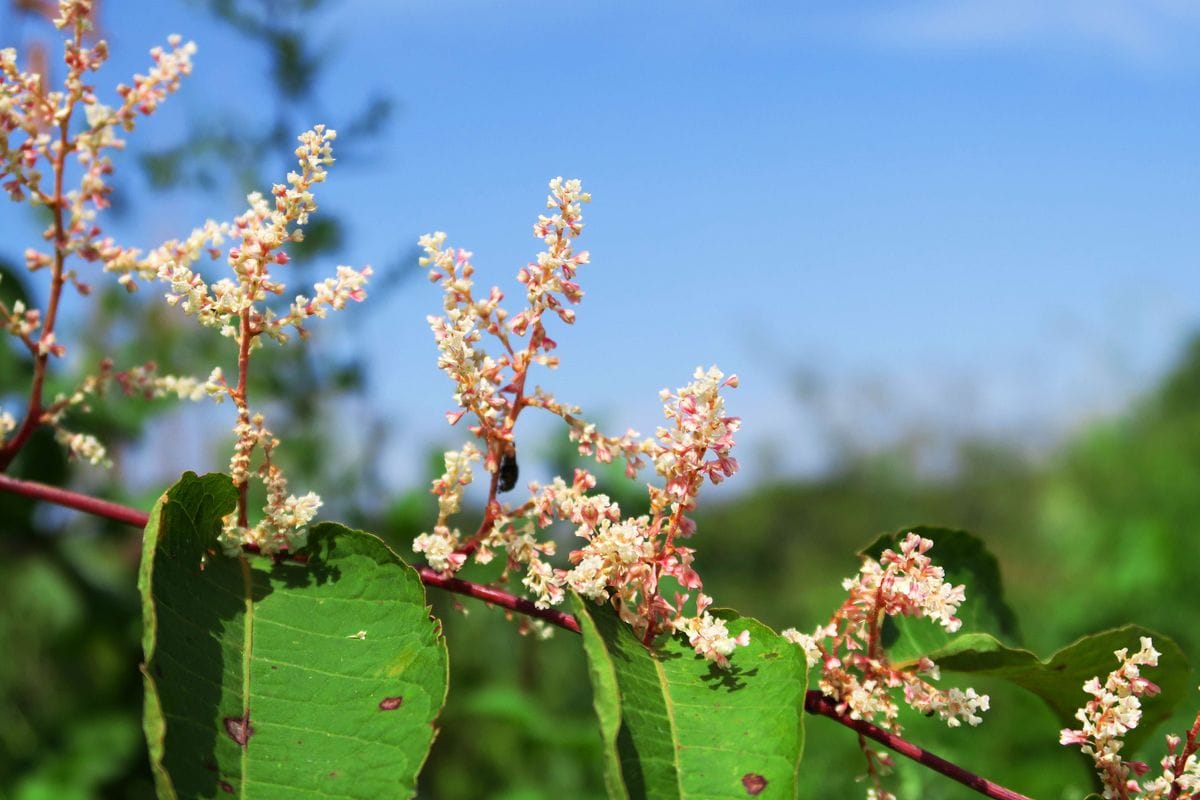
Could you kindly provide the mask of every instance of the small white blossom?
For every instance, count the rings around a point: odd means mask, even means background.
[[[17,424],[16,420],[12,414],[6,410],[0,410],[0,441],[6,438],[12,431],[16,429]]]
[[[712,600],[701,593],[696,604],[700,612],[698,616],[675,620],[673,624],[674,628],[688,637],[689,644],[700,655],[722,667],[729,667],[728,658],[737,646],[748,646],[750,639],[749,630],[744,630],[732,637],[725,622],[713,617],[706,609]]]
[[[452,573],[462,566],[467,556],[455,552],[458,546],[459,538],[457,531],[452,531],[442,526],[438,526],[430,533],[422,533],[415,538],[412,547],[413,551],[424,555],[431,568],[443,573]]]
[[[63,429],[58,429],[55,434],[56,441],[66,446],[74,457],[87,461],[93,465],[112,466],[107,457],[106,448],[91,434],[74,433]]]

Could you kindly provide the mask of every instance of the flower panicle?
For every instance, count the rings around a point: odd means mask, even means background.
[[[238,342],[242,335],[240,318],[244,311],[249,314],[248,326],[251,339],[264,335],[281,343],[287,341],[289,327],[304,335],[304,322],[313,317],[324,318],[329,310],[342,310],[351,302],[365,301],[367,281],[373,269],[338,266],[335,275],[315,284],[313,296],[298,295],[283,315],[278,315],[267,305],[271,298],[285,293],[285,284],[274,277],[271,270],[291,262],[284,246],[303,239],[302,229],[317,207],[311,189],[326,179],[326,167],[333,162],[332,145],[337,133],[319,125],[297,137],[301,145],[295,151],[301,171],[288,173],[288,185],[276,184],[271,191],[271,201],[258,192],[247,196],[248,210],[230,223],[207,222],[183,240],[170,240],[139,262],[135,274],[156,278],[169,286],[165,301]],[[234,276],[207,283],[195,266],[203,260],[215,261],[223,257]]]
[[[820,667],[819,689],[837,703],[837,710],[853,719],[875,722],[899,734],[899,699],[921,714],[938,717],[950,727],[980,724],[990,704],[990,696],[978,694],[974,689],[939,688],[934,685],[941,673],[933,660],[923,656],[911,665],[897,666],[890,662],[880,640],[884,617],[927,618],[950,633],[958,630],[962,624],[956,613],[965,596],[965,588],[947,583],[943,569],[935,565],[927,554],[935,543],[910,531],[896,549],[886,548],[877,560],[866,556],[857,575],[842,581],[848,596],[829,621],[808,635],[789,627],[781,635],[803,649],[809,665]],[[887,796],[878,777],[883,773],[863,744],[875,796]]]
[[[72,457],[94,464],[111,464],[104,446],[94,435],[69,429],[63,417],[70,411],[88,411],[87,398],[101,393],[108,380],[119,376],[106,361],[100,372],[84,378],[77,389],[46,402],[40,391],[51,360],[64,357],[68,349],[57,338],[55,327],[61,292],[69,286],[82,295],[90,295],[91,285],[81,278],[75,262],[99,264],[103,270],[121,272],[133,268],[141,253],[117,244],[101,229],[99,213],[109,207],[112,189],[109,182],[114,169],[111,154],[126,144],[117,133],[133,131],[139,117],[151,115],[166,97],[179,89],[183,77],[191,73],[195,44],[173,34],[165,47],[151,49],[152,66],[146,75],[135,75],[132,86],[118,85],[116,105],[103,104],[89,78],[108,58],[108,45],[102,40],[89,45],[86,39],[95,12],[93,0],[60,0],[53,22],[64,34],[63,63],[66,69],[60,88],[50,89],[45,66],[22,70],[15,49],[0,50],[0,187],[12,200],[47,207],[52,220],[43,233],[47,249],[28,248],[23,256],[29,272],[50,272],[50,288],[44,311],[16,300],[10,306],[0,302],[0,328],[19,341],[33,356],[35,375],[24,422],[0,425],[0,460],[8,464],[38,425],[48,425]]]
[[[219,402],[227,398],[236,406],[235,442],[229,468],[241,498],[238,512],[227,517],[221,543],[229,553],[249,544],[268,554],[303,546],[307,526],[323,502],[312,492],[298,496],[289,492],[287,479],[272,457],[280,442],[267,427],[263,415],[252,410],[246,395],[246,372],[252,352],[260,346],[263,336],[282,344],[290,339],[288,328],[305,337],[305,322],[366,299],[366,284],[372,269],[337,266],[335,275],[315,284],[312,296],[298,295],[282,313],[276,313],[273,300],[287,290],[274,271],[291,263],[286,246],[303,239],[303,229],[317,208],[312,188],[326,180],[337,132],[319,125],[299,135],[295,154],[299,168],[287,174],[286,184],[275,184],[268,197],[256,192],[247,196],[248,210],[230,222],[207,222],[184,239],[169,241],[136,263],[121,277],[132,283],[133,275],[156,278],[167,285],[166,302],[230,339],[238,346],[238,379],[231,383],[218,368],[203,383],[189,379],[157,380],[154,389],[196,399],[208,396]],[[264,484],[267,499],[259,523],[248,523],[245,506],[245,488],[252,479]],[[223,261],[232,274],[209,283],[199,269],[199,263]]]
[[[512,315],[501,305],[505,294],[498,288],[477,292],[472,252],[448,246],[445,232],[421,236],[421,265],[443,292],[443,313],[428,318],[438,351],[437,366],[453,381],[456,409],[445,415],[452,425],[466,418],[478,446],[446,454],[446,472],[432,484],[440,506],[436,524],[414,540],[413,547],[439,572],[454,573],[472,556],[481,564],[504,552],[503,581],[515,572],[540,609],[562,603],[567,588],[597,602],[610,602],[647,642],[663,634],[683,634],[698,653],[724,668],[735,649],[748,643],[747,631],[734,632],[708,610],[711,602],[693,565],[693,550],[680,544],[696,527],[687,517],[704,482],[718,483],[738,470],[731,451],[740,420],[725,413],[721,391],[739,382],[714,368],[697,370],[688,386],[661,394],[667,424],[648,439],[629,429],[619,437],[603,434],[573,406],[561,403],[543,389],[526,385],[531,366],[556,367],[559,362],[545,322],[552,317],[570,325],[584,293],[577,279],[579,270],[591,257],[574,246],[583,229],[582,205],[590,201],[579,180],[552,179],[546,213],[539,216],[532,229],[544,249],[516,275],[525,292],[525,308]],[[578,468],[569,482],[558,476],[545,485],[529,484],[530,498],[518,505],[503,504],[497,495],[516,486],[515,422],[527,407],[539,408],[563,419],[579,453],[605,465],[622,458],[629,479],[651,462],[665,486],[650,488],[650,514],[629,518],[609,496],[595,492],[596,477]],[[467,537],[449,523],[471,475],[461,465],[479,460],[491,477],[483,523],[475,534]],[[557,543],[543,534],[555,522],[570,524],[583,545],[568,554],[570,568],[552,565]],[[673,578],[686,592],[667,599],[660,587],[663,577]],[[694,592],[694,613],[684,609]]]
[[[1145,762],[1124,760],[1121,753],[1126,735],[1140,724],[1143,715],[1142,699],[1158,694],[1161,688],[1141,674],[1142,667],[1157,667],[1161,654],[1154,648],[1152,637],[1140,637],[1140,648],[1131,654],[1128,647],[1113,651],[1119,665],[1102,681],[1097,677],[1089,678],[1081,688],[1092,697],[1075,715],[1081,726],[1076,729],[1065,728],[1060,733],[1060,743],[1079,747],[1084,754],[1091,757],[1102,786],[1104,798],[1155,800],[1184,800],[1200,797],[1200,762],[1197,758],[1200,713],[1185,740],[1173,735],[1166,736],[1167,752],[1160,761],[1161,775],[1142,781],[1151,769]]]

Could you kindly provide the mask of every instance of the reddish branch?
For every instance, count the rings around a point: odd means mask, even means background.
[[[805,709],[810,713],[823,715],[876,741],[896,752],[952,779],[957,781],[987,797],[999,800],[1031,800],[1031,798],[982,778],[899,737],[866,721],[852,719],[837,711],[838,702],[817,691],[809,690],[805,696]]]
[[[0,472],[0,491],[3,491],[49,502],[136,527],[144,527],[148,521],[148,514],[137,509],[48,485],[35,482],[16,479]]]
[[[419,567],[418,571],[424,584],[479,599],[485,602],[540,619],[575,633],[580,633],[579,624],[572,615],[552,609],[537,608],[533,601],[512,595],[501,590],[452,577],[445,577],[428,567]]]
[[[984,779],[901,738],[866,721],[852,719],[837,711],[837,702],[816,690],[806,692],[805,711],[825,716],[855,731],[928,768],[963,784],[984,796],[998,800],[1032,800],[1026,796]],[[137,527],[145,527],[150,515],[139,510],[82,494],[36,482],[19,480],[0,473],[0,490],[48,502]],[[572,632],[580,633],[579,624],[572,615],[550,609],[538,609],[531,600],[512,595],[501,590],[450,577],[444,577],[428,567],[419,567],[420,580],[426,585],[475,598],[493,605],[541,619]]]
[[[46,202],[52,211],[54,223],[54,256],[48,305],[37,348],[32,353],[34,357],[33,374],[27,410],[21,425],[11,440],[0,449],[0,472],[7,468],[42,422],[46,410],[43,406],[43,392],[54,333],[61,296],[65,281],[65,265],[67,238],[64,217],[64,208],[67,202],[63,189],[66,156],[73,150],[70,143],[69,128],[74,105],[72,100],[59,124],[59,145],[53,161],[54,179],[54,195]],[[76,45],[81,40],[77,32]]]

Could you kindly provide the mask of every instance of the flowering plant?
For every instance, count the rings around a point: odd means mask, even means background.
[[[145,251],[115,243],[98,224],[110,197],[111,151],[189,75],[195,46],[174,35],[152,53],[152,67],[104,105],[86,79],[107,57],[106,45],[86,38],[93,10],[90,0],[61,0],[55,23],[67,33],[63,90],[49,91],[43,75],[19,67],[15,50],[0,51],[0,182],[11,199],[47,210],[46,248],[25,251],[29,272],[50,274],[44,309],[22,301],[0,304],[0,325],[32,361],[25,416],[0,412],[0,488],[136,525],[144,530],[139,590],[142,608],[144,730],[158,796],[383,796],[413,794],[445,701],[448,671],[445,638],[425,603],[427,586],[482,599],[544,633],[558,627],[581,635],[591,677],[608,796],[786,796],[798,793],[805,713],[824,715],[855,731],[867,765],[868,798],[894,798],[883,780],[893,756],[868,746],[868,737],[991,798],[1023,797],[907,742],[900,736],[906,708],[956,728],[979,725],[993,695],[939,684],[943,671],[1004,679],[1060,709],[1077,673],[1096,674],[1098,642],[1130,639],[1126,629],[1092,635],[1042,661],[984,613],[962,613],[966,601],[1003,606],[998,579],[979,579],[993,562],[980,541],[959,531],[905,531],[842,584],[847,598],[812,635],[790,628],[778,634],[754,618],[714,606],[696,567],[697,546],[712,534],[694,520],[701,489],[739,471],[732,452],[741,421],[726,410],[724,392],[740,382],[715,367],[695,369],[688,384],[659,393],[665,422],[652,435],[603,433],[583,413],[530,381],[531,370],[559,366],[553,327],[573,324],[589,253],[576,249],[589,197],[578,180],[550,180],[547,210],[532,226],[542,250],[516,274],[524,304],[511,313],[498,286],[477,292],[471,253],[448,247],[444,232],[421,237],[422,265],[443,291],[443,313],[429,318],[440,367],[454,384],[450,425],[466,424],[468,440],[443,455],[444,472],[432,482],[438,513],[410,545],[426,562],[412,567],[374,535],[314,520],[322,502],[316,493],[293,494],[275,456],[279,443],[248,391],[253,356],[265,343],[304,338],[311,320],[364,300],[371,269],[342,266],[307,293],[283,301],[289,244],[301,241],[332,158],[333,131],[318,124],[298,137],[297,168],[267,194],[251,193],[244,213]],[[235,415],[229,475],[184,475],[148,513],[7,474],[35,431],[46,426],[73,457],[99,465],[108,459],[104,444],[69,424],[113,383],[129,395],[232,402]],[[236,379],[215,364],[205,379],[161,372],[150,362],[119,367],[106,358],[71,391],[48,395],[46,377],[70,346],[59,337],[62,292],[91,290],[79,270],[92,263],[132,293],[143,280],[164,284],[166,302],[234,344]],[[1121,753],[1139,725],[1160,717],[1180,695],[1141,676],[1143,666],[1163,669],[1173,688],[1185,670],[1174,643],[1141,635],[1141,650],[1117,649],[1118,669],[1083,684],[1092,698],[1058,737],[1091,757],[1104,798],[1188,798],[1200,795],[1199,716],[1185,738],[1169,737],[1160,777]],[[520,487],[518,419],[530,407],[560,418],[577,453],[604,466],[620,460],[630,481],[651,465],[646,514],[629,515],[586,469]],[[482,520],[465,533],[460,521],[477,466],[487,475]],[[499,558],[500,573],[486,585],[463,579],[468,562],[485,565]],[[261,515],[251,520],[251,485],[258,481],[265,497]],[[556,523],[566,524],[574,546],[560,559]],[[222,262],[233,275],[212,280],[206,262]],[[935,637],[916,635],[906,626],[921,619]]]

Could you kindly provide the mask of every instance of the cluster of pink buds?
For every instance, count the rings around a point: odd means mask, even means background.
[[[1121,755],[1125,735],[1139,725],[1142,715],[1141,698],[1156,695],[1160,687],[1141,675],[1141,668],[1157,666],[1160,654],[1154,648],[1150,637],[1141,637],[1139,651],[1130,655],[1127,647],[1113,652],[1120,665],[1101,683],[1095,676],[1084,683],[1082,690],[1093,697],[1075,714],[1082,726],[1078,729],[1062,729],[1059,741],[1065,745],[1078,745],[1083,753],[1091,757],[1102,785],[1104,799],[1183,800],[1200,797],[1200,763],[1197,759],[1197,737],[1200,732],[1200,714],[1196,719],[1185,741],[1174,735],[1167,736],[1167,753],[1160,762],[1163,774],[1142,784],[1138,781],[1149,772],[1149,765],[1143,762],[1124,760]]]
[[[740,421],[725,413],[721,389],[737,387],[737,379],[714,368],[696,371],[693,382],[673,392],[662,390],[666,423],[653,438],[642,439],[635,431],[609,437],[581,418],[579,408],[560,403],[541,388],[526,385],[531,366],[559,366],[545,323],[550,317],[571,325],[582,294],[576,271],[590,259],[573,247],[583,228],[581,206],[590,200],[577,180],[551,180],[547,206],[553,213],[539,216],[533,232],[545,247],[516,277],[525,290],[526,307],[512,316],[501,305],[504,294],[495,286],[481,297],[475,296],[471,252],[446,248],[446,235],[440,232],[420,238],[430,279],[443,286],[444,314],[428,318],[438,347],[438,366],[453,380],[456,409],[446,414],[452,425],[469,415],[471,432],[481,444],[446,453],[446,472],[433,483],[439,499],[439,517],[432,530],[417,537],[412,546],[437,570],[452,574],[471,557],[484,564],[502,550],[505,555],[504,581],[515,572],[540,608],[560,604],[569,589],[598,602],[611,602],[645,641],[678,631],[700,655],[724,667],[735,648],[748,642],[748,632],[733,633],[707,609],[711,603],[693,566],[693,550],[681,544],[696,528],[688,516],[704,481],[718,483],[738,469],[730,453]],[[605,464],[622,457],[630,479],[650,460],[664,485],[650,487],[650,514],[627,518],[608,496],[594,492],[596,480],[587,470],[577,470],[569,483],[560,477],[543,486],[531,483],[528,500],[512,506],[497,496],[515,487],[517,479],[515,423],[525,407],[541,408],[563,419],[580,453]],[[483,523],[468,537],[449,523],[449,516],[458,510],[463,487],[472,481],[471,462],[479,459],[491,477]],[[557,520],[571,524],[584,545],[569,553],[570,569],[552,564],[558,544],[541,534]],[[667,577],[686,592],[667,597],[660,584]],[[693,591],[696,598],[693,613],[684,609]],[[489,354],[484,337],[496,347]]]
[[[901,616],[930,619],[951,633],[962,625],[955,613],[964,599],[964,587],[947,584],[942,567],[935,566],[927,555],[934,542],[909,532],[897,552],[886,548],[877,561],[866,557],[857,575],[842,582],[848,596],[827,624],[808,635],[789,628],[781,634],[803,648],[810,665],[821,667],[819,690],[838,702],[838,711],[853,718],[874,722],[899,733],[899,706],[894,694],[898,689],[905,703],[922,714],[937,716],[953,728],[965,723],[977,726],[982,720],[979,714],[989,708],[989,696],[977,694],[974,689],[939,689],[930,683],[940,678],[938,666],[925,656],[912,665],[898,666],[890,662],[881,642],[883,618]],[[889,764],[873,751],[866,751],[869,774],[875,782],[874,790],[878,797],[890,796],[878,783],[878,777]]]

